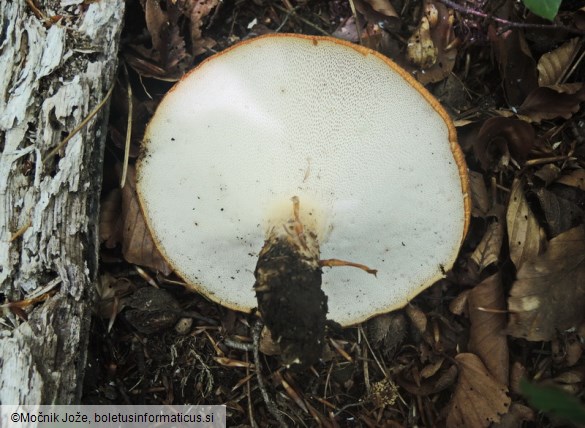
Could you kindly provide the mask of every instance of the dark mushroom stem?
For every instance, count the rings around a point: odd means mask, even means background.
[[[273,338],[280,344],[283,363],[288,366],[303,369],[317,362],[322,355],[327,319],[327,297],[321,288],[322,280],[322,266],[347,266],[356,267],[375,275],[377,271],[364,265],[335,259],[320,260],[319,242],[316,232],[305,227],[300,220],[300,199],[296,196],[292,198],[293,206],[292,215],[282,228],[276,226],[271,229],[261,250],[255,271],[256,281],[254,285],[260,313]]]

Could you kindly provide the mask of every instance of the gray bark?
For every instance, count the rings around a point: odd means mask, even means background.
[[[79,402],[86,356],[92,296],[97,273],[97,225],[103,154],[108,109],[104,108],[53,158],[46,157],[102,100],[115,79],[119,38],[122,23],[124,4],[123,0],[103,0],[85,3],[81,0],[41,0],[36,2],[43,16],[36,16],[25,0],[2,0],[0,4],[0,195],[0,305],[0,404],[66,404]],[[29,298],[36,294],[47,298],[27,307],[28,321],[24,321],[7,308],[7,303]],[[61,18],[52,25],[43,18]]]

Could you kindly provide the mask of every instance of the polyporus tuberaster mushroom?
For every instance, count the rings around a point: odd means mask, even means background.
[[[166,95],[148,126],[138,170],[138,192],[148,226],[162,254],[184,280],[212,300],[236,310],[249,311],[258,306],[265,317],[268,310],[263,306],[269,281],[289,288],[298,282],[286,267],[290,256],[274,249],[277,242],[288,244],[308,269],[302,277],[318,288],[322,279],[322,293],[311,288],[312,297],[297,299],[307,304],[292,314],[302,323],[309,319],[301,310],[314,306],[328,311],[328,318],[346,326],[404,306],[409,300],[439,279],[453,265],[467,227],[470,208],[465,165],[452,122],[438,102],[409,75],[385,57],[374,51],[332,38],[294,35],[269,35],[240,43],[206,60],[188,74]],[[321,273],[319,260],[337,258],[362,263],[362,269],[340,267]],[[321,344],[322,328],[317,325],[313,344]],[[271,306],[276,317],[290,310]],[[255,272],[259,303],[252,287]],[[364,272],[368,266],[377,271],[377,277]],[[325,314],[315,317],[315,324],[322,324]]]

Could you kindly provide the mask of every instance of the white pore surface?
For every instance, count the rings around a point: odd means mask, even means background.
[[[318,217],[322,259],[335,258],[361,263],[378,270],[377,277],[351,267],[324,268],[323,289],[328,296],[329,318],[346,326],[405,305],[407,301],[442,276],[441,268],[449,269],[456,257],[464,229],[464,209],[460,177],[448,140],[448,129],[441,117],[416,89],[378,57],[361,53],[349,47],[322,40],[316,45],[305,39],[280,37],[258,39],[215,57],[187,76],[165,97],[146,131],[145,155],[138,167],[138,187],[143,208],[155,240],[178,274],[211,299],[233,309],[246,310],[256,307],[253,271],[275,206],[292,210],[291,196],[300,196],[302,220],[308,223],[309,215]]]

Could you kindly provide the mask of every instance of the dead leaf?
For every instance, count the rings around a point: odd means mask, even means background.
[[[427,17],[423,16],[417,29],[412,34],[408,40],[407,45],[407,58],[411,63],[420,68],[425,69],[429,68],[437,62],[438,51],[431,37],[430,30],[430,24]]]
[[[470,290],[464,290],[455,297],[449,305],[449,309],[453,314],[458,315],[462,315],[467,314],[467,303],[469,296]]]
[[[127,175],[126,184],[122,190],[123,239],[122,246],[122,250],[124,257],[128,262],[152,268],[160,272],[164,275],[168,275],[172,272],[172,268],[168,265],[156,247],[148,230],[140,208],[136,192],[135,169],[129,165]]]
[[[566,175],[561,176],[557,181],[557,183],[566,184],[564,185],[575,187],[585,192],[585,169],[578,169],[573,171]]]
[[[124,308],[123,316],[135,329],[144,334],[152,334],[166,330],[175,325],[179,318],[180,306],[176,299],[168,292],[162,289],[147,286],[138,289],[131,294],[123,298],[120,303]]]
[[[389,0],[363,0],[367,3],[372,7],[372,9],[381,14],[388,17],[393,17],[398,18],[399,16]]]
[[[447,427],[488,427],[491,423],[500,421],[502,415],[507,413],[511,400],[507,394],[508,390],[506,386],[492,377],[483,364],[479,357],[470,353],[461,353],[456,356],[459,368],[459,376],[455,391],[451,400],[449,413],[447,417]]]
[[[218,357],[214,356],[213,358],[215,361],[223,366],[233,368],[254,368],[253,364],[248,362],[237,360],[232,359],[227,357]]]
[[[526,98],[522,104],[518,109],[518,113],[529,118],[534,122],[539,123],[543,120],[555,119],[561,117],[565,119],[569,119],[574,114],[579,111],[580,103],[585,100],[585,87],[580,83],[544,87],[539,87],[533,90]]]
[[[181,4],[172,0],[166,0],[165,10],[162,9],[159,0],[142,0],[147,30],[151,36],[153,49],[140,45],[133,45],[132,48],[139,56],[127,53],[128,62],[139,74],[164,80],[177,80],[184,72],[192,57],[187,53],[184,39],[180,32]],[[140,56],[146,61],[142,64]],[[155,67],[160,65],[160,71]]]
[[[436,52],[436,60],[431,63],[427,68],[421,66],[422,70],[415,70],[415,76],[420,83],[425,84],[438,82],[444,79],[450,74],[453,69],[457,56],[459,40],[455,35],[453,28],[455,17],[453,10],[447,8],[444,4],[438,2],[426,1],[425,13],[421,19],[421,26],[426,25],[425,21],[429,24],[430,30],[430,39]]]
[[[511,391],[516,394],[521,394],[520,383],[522,379],[527,377],[527,369],[520,362],[516,361],[511,365],[510,374],[510,382],[509,386]]]
[[[504,227],[503,222],[496,217],[490,223],[481,241],[472,254],[470,258],[478,267],[480,273],[487,267],[498,262],[504,235]]]
[[[529,206],[524,194],[522,182],[517,179],[513,182],[506,217],[510,257],[517,269],[521,267],[526,260],[535,258],[540,253],[543,236],[543,232],[539,225],[537,220]]]
[[[113,248],[123,240],[123,224],[121,212],[122,194],[120,189],[113,189],[104,199],[101,203],[100,207],[99,228],[100,242],[104,243],[107,248]]]
[[[558,330],[562,331],[577,326],[585,320],[585,312],[582,305],[585,300],[585,227],[579,226],[561,234],[549,241],[547,250],[541,255],[532,257],[521,265],[517,273],[517,279],[511,288],[508,306],[511,313],[507,332],[512,336],[524,338],[531,341],[542,341],[551,340]]]
[[[556,181],[559,177],[561,169],[555,165],[551,163],[543,166],[534,173],[534,175],[544,182],[545,186],[549,185]]]
[[[400,26],[401,20],[389,0],[354,0],[355,7],[358,12],[365,17],[366,26],[377,25],[383,26],[387,30],[397,30]]]
[[[280,380],[281,384],[289,397],[296,403],[298,407],[308,414],[309,412],[305,401],[301,394],[298,393],[296,389],[291,386],[285,379],[281,377]]]
[[[356,18],[352,16],[342,22],[332,34],[333,37],[356,43],[360,40],[358,34],[355,19]]]
[[[472,205],[472,215],[475,217],[481,217],[485,216],[491,207],[491,203],[484,180],[483,175],[477,172],[469,170],[468,174],[470,185]]]
[[[435,394],[452,386],[456,380],[458,371],[456,365],[451,365],[447,370],[439,372],[435,377],[437,378],[415,383],[411,381],[407,380],[402,377],[397,378],[397,383],[409,393],[419,396],[426,396]]]
[[[546,227],[549,237],[554,237],[582,223],[585,216],[585,212],[581,207],[585,207],[585,193],[577,188],[556,184],[547,188],[537,188],[533,192],[537,197],[546,220]]]
[[[534,421],[535,415],[534,411],[527,406],[520,404],[516,403],[512,403],[509,412],[502,417],[500,423],[494,424],[491,428],[520,428],[526,426],[523,422],[530,421]]]
[[[273,339],[269,329],[264,327],[261,332],[259,344],[259,348],[262,353],[266,355],[281,355],[282,353],[280,346],[277,342]]]
[[[499,169],[508,165],[510,154],[518,163],[523,163],[526,159],[535,142],[535,133],[532,125],[518,119],[501,117],[494,117],[486,120],[480,128],[474,148],[475,156],[480,162],[482,166],[486,171],[495,168]]]
[[[471,290],[468,299],[469,318],[471,323],[470,330],[469,350],[473,352],[479,356],[493,377],[502,384],[508,384],[509,362],[509,354],[505,330],[506,326],[506,305],[500,273],[487,278]]]
[[[532,57],[524,36],[524,33],[515,29],[500,33],[496,27],[491,25],[488,29],[488,34],[499,68],[504,87],[504,91],[508,102],[511,106],[516,106],[520,105],[531,91],[538,87],[536,63]]]
[[[411,304],[410,304],[405,307],[406,313],[412,323],[421,335],[426,333],[427,325],[427,318],[423,311]]]
[[[163,11],[158,0],[146,0],[144,4],[145,20],[147,29],[151,37],[153,46],[159,54],[161,54],[166,51],[166,40],[162,40],[166,31],[165,27],[169,26],[167,13]]]
[[[421,370],[420,374],[421,378],[426,379],[431,377],[435,375],[441,367],[444,361],[444,358],[439,358],[438,360],[432,363],[427,365]]]
[[[385,356],[389,356],[395,351],[406,336],[408,328],[407,321],[402,312],[398,311],[377,316],[366,322],[366,333],[369,340],[373,347],[380,350]]]
[[[196,56],[206,52],[215,45],[215,41],[211,39],[203,37],[202,32],[203,21],[219,3],[219,0],[184,0],[184,5],[185,15],[189,18],[190,22],[191,39],[192,47],[192,54]]]
[[[537,67],[539,75],[538,78],[538,82],[539,86],[544,86],[555,85],[561,83],[571,64],[575,58],[580,48],[579,38],[573,38],[556,49],[541,56],[538,62]]]

